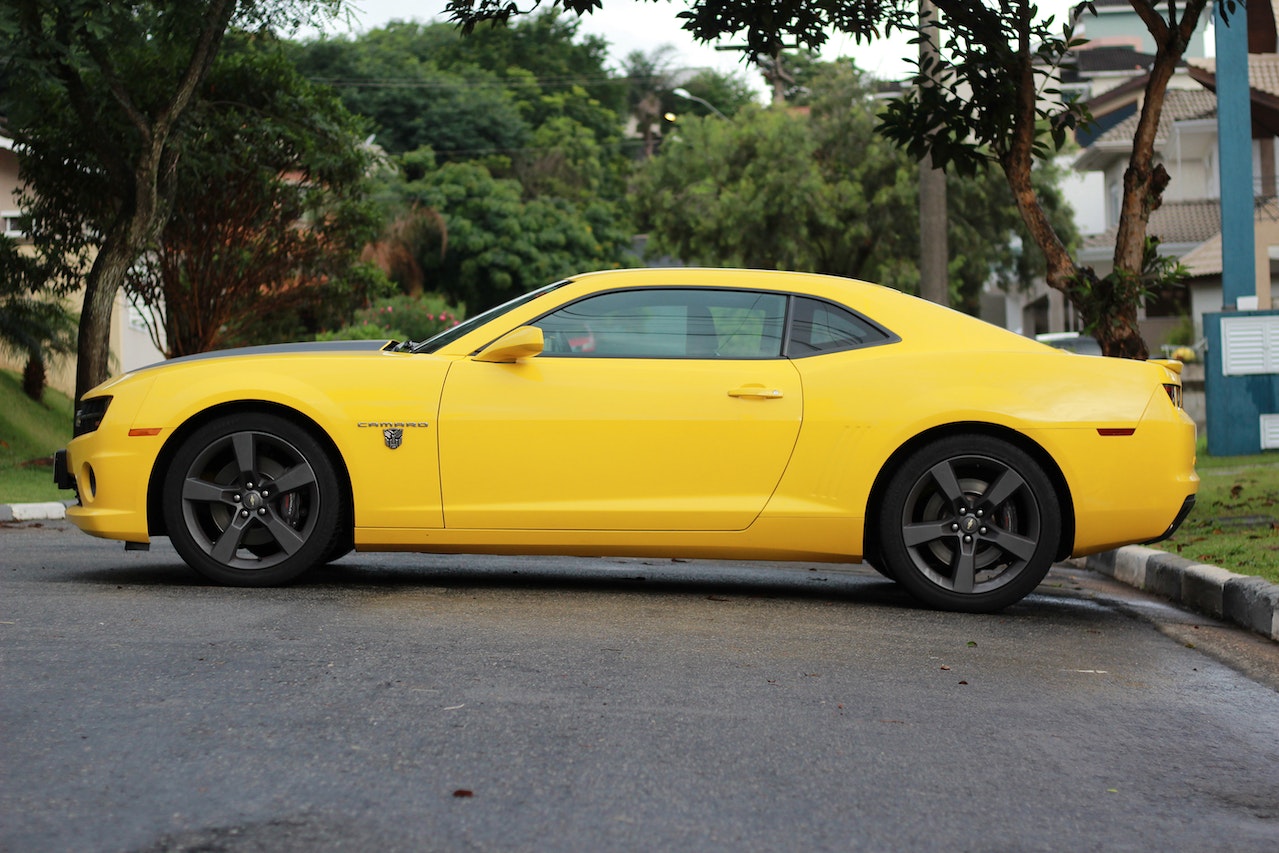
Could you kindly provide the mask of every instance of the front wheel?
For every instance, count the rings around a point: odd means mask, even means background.
[[[957,436],[935,442],[913,453],[893,476],[886,491],[878,523],[881,555],[898,581],[917,599],[940,609],[971,612],[995,612],[1021,599],[1036,587],[1051,567],[1061,536],[1060,502],[1050,480],[1036,461],[1017,446],[986,436]]]
[[[285,583],[324,561],[336,548],[343,531],[343,495],[330,456],[309,433],[282,417],[263,413],[224,416],[196,430],[177,450],[164,481],[164,516],[171,541],[181,557],[200,574],[218,583],[242,586],[267,586]]]

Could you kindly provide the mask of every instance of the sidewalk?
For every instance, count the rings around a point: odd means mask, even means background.
[[[1257,577],[1239,575],[1215,566],[1198,563],[1164,552],[1140,546],[1127,546],[1119,549],[1069,561],[1074,565],[1103,574],[1134,587],[1169,599],[1189,609],[1241,626],[1279,642],[1279,586]],[[64,519],[66,504],[60,501],[43,503],[0,504],[0,522]]]

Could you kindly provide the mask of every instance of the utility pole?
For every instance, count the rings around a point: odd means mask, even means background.
[[[784,65],[783,48],[779,43],[774,49],[771,59],[771,65],[767,65],[764,74],[765,79],[769,82],[772,88],[772,106],[777,107],[785,106],[785,96],[787,85],[794,82],[794,78],[785,71]]]
[[[947,306],[949,293],[948,266],[949,255],[946,175],[942,170],[933,168],[931,155],[926,155],[919,165],[920,241],[920,295],[927,300]],[[940,59],[938,45],[937,10],[932,0],[919,0],[921,36],[920,47],[920,67],[930,79],[922,85],[935,85],[934,79]]]

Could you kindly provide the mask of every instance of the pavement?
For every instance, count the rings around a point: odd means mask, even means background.
[[[1118,549],[1067,561],[1076,566],[1103,574],[1131,586],[1168,599],[1188,609],[1241,626],[1279,643],[1279,585],[1258,577],[1240,575],[1219,567],[1196,562],[1161,551],[1141,546],[1126,546]],[[69,502],[0,504],[0,522],[48,520],[62,520]]]

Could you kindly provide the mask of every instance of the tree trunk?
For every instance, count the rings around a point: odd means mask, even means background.
[[[80,316],[77,353],[76,398],[80,398],[88,391],[108,378],[110,374],[110,324],[116,296],[125,279],[125,275],[139,252],[134,243],[123,237],[109,234],[86,279],[83,308]]]
[[[43,393],[46,386],[47,378],[46,367],[41,352],[33,349],[29,354],[24,369],[22,379],[22,390],[32,400],[38,403],[42,402]]]

